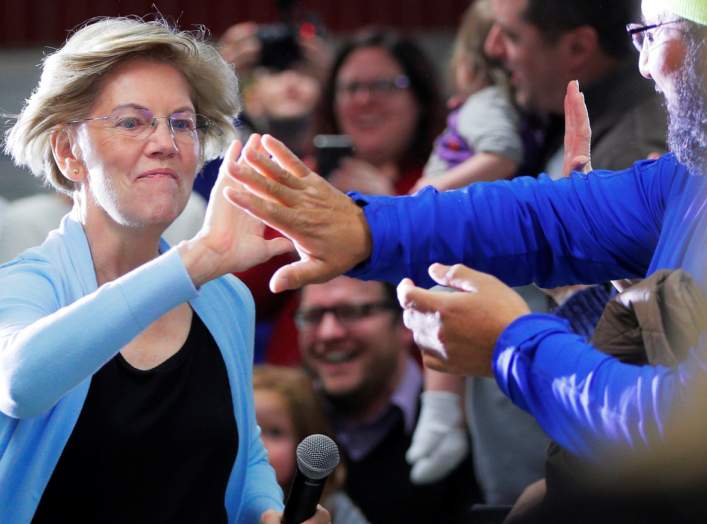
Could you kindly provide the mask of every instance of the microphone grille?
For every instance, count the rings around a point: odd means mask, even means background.
[[[327,477],[338,465],[340,460],[338,447],[334,441],[326,435],[320,434],[313,434],[302,440],[297,447],[296,452],[297,461],[300,471],[309,478],[316,479],[321,479]]]

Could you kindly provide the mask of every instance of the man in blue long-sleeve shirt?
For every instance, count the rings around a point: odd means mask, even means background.
[[[561,181],[519,179],[509,182],[475,185],[463,190],[441,193],[428,189],[412,197],[369,197],[353,194],[350,199],[338,194],[272,139],[252,140],[245,154],[254,171],[242,170],[237,176],[245,185],[244,190],[228,193],[229,198],[293,239],[302,259],[276,273],[271,284],[274,290],[296,287],[310,281],[325,280],[346,270],[355,277],[395,281],[408,276],[420,285],[440,283],[468,292],[436,294],[403,282],[399,289],[410,323],[422,344],[430,347],[425,360],[449,370],[473,374],[491,374],[492,368],[500,385],[515,403],[532,413],[550,436],[570,451],[589,457],[606,442],[640,450],[662,439],[670,417],[696,377],[707,375],[706,343],[692,350],[686,362],[675,368],[628,366],[596,350],[570,331],[566,324],[553,316],[529,315],[524,303],[486,271],[513,286],[533,282],[543,286],[601,282],[611,279],[645,276],[660,268],[684,268],[706,290],[707,179],[706,150],[705,32],[707,9],[706,0],[643,0],[644,25],[631,26],[631,34],[640,52],[640,70],[665,96],[670,118],[669,142],[673,153],[655,161],[639,162],[627,171],[579,173]],[[464,263],[475,268],[432,266],[429,277],[426,270],[431,262]],[[279,161],[277,165],[259,151],[262,144]],[[570,141],[568,154],[583,152]]]

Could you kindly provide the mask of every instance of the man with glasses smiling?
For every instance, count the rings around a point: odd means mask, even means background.
[[[415,485],[410,480],[410,466],[404,458],[418,417],[422,379],[419,367],[411,355],[411,333],[403,326],[400,308],[392,286],[378,282],[364,282],[344,277],[340,277],[326,283],[306,286],[302,291],[301,303],[294,317],[299,331],[299,342],[304,364],[316,379],[340,446],[347,459],[347,492],[372,523],[407,523],[458,522],[473,500],[475,493],[471,464],[468,458],[440,480],[424,486]],[[467,439],[464,431],[460,428],[456,438]]]

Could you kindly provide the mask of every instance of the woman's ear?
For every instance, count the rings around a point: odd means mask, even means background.
[[[64,127],[55,130],[51,133],[50,142],[54,159],[61,173],[68,179],[73,182],[78,183],[84,180],[87,174],[84,163],[80,157],[80,150],[76,141],[76,136],[73,130]]]

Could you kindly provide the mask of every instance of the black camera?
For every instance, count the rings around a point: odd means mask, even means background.
[[[287,69],[295,62],[301,59],[302,55],[298,40],[296,28],[288,24],[280,23],[259,26],[257,30],[257,36],[261,44],[261,48],[259,65],[266,68],[281,71]]]

